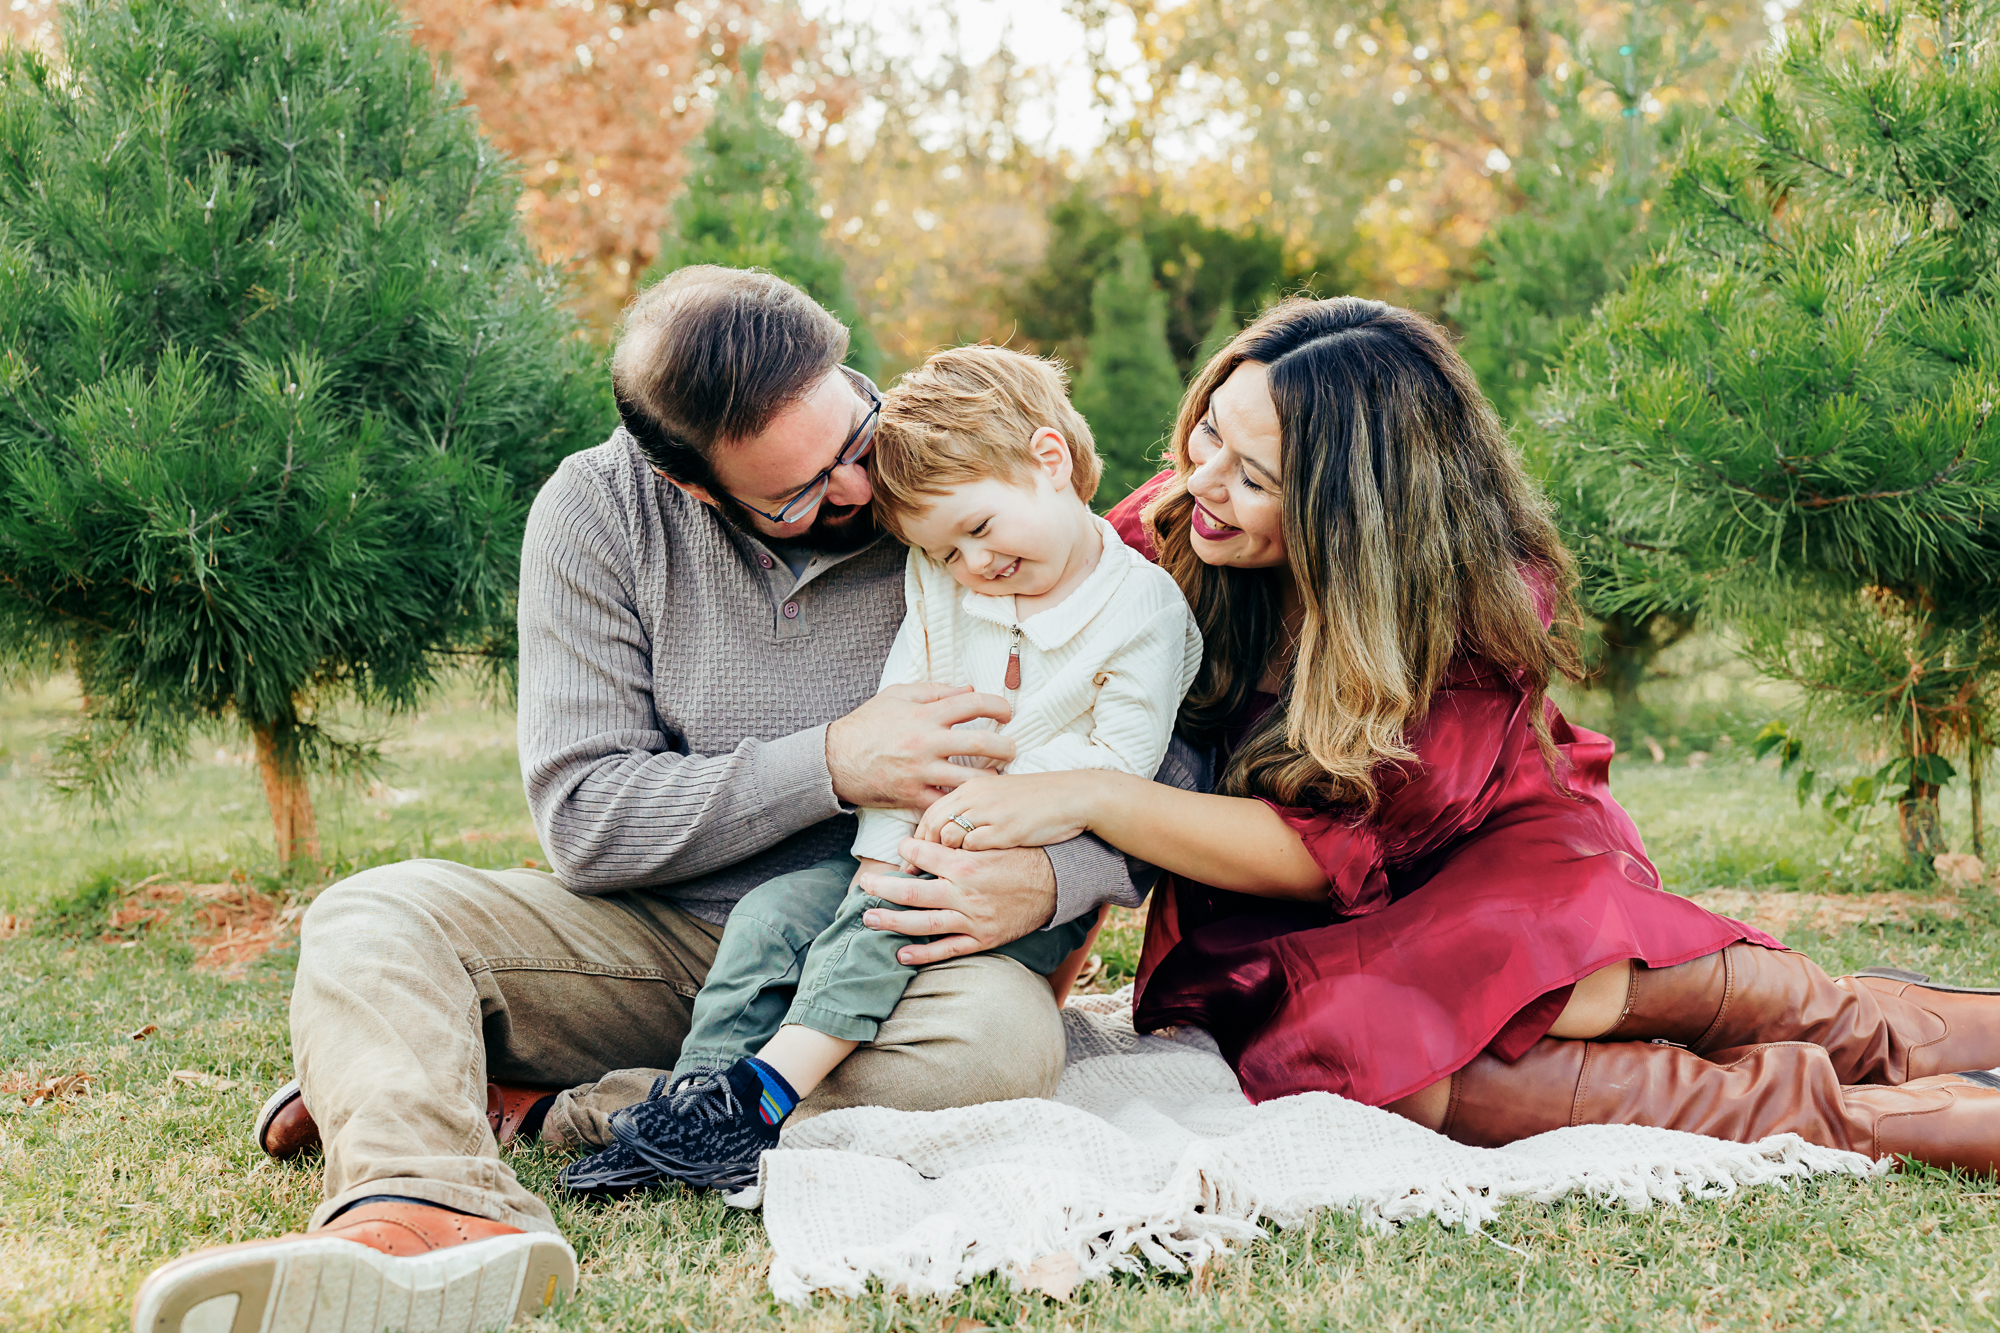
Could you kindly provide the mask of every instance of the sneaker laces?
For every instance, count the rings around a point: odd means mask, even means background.
[[[742,1105],[732,1084],[719,1072],[689,1076],[676,1085],[669,1094],[671,1108],[678,1115],[698,1116],[709,1123],[721,1123],[739,1118],[742,1114]]]

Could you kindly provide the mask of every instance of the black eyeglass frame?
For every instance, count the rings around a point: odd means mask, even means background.
[[[842,365],[841,371],[870,404],[869,410],[843,443],[833,463],[819,473],[774,513],[762,510],[734,496],[729,497],[746,510],[774,523],[782,525],[796,520],[788,516],[801,509],[817,504],[830,486],[831,473],[837,468],[857,463],[871,451],[883,404],[878,389],[866,375]]]

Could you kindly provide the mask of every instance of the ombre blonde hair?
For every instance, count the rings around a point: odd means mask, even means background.
[[[1037,467],[1031,443],[1039,430],[1050,427],[1063,436],[1071,458],[1070,488],[1086,505],[1097,488],[1102,471],[1089,426],[1068,400],[1068,378],[1059,362],[983,343],[937,352],[886,390],[870,467],[877,523],[901,540],[900,520],[961,484],[993,477],[1016,483],[1029,480]]]
[[[1481,657],[1526,692],[1531,724],[1558,787],[1565,786],[1542,703],[1550,679],[1582,672],[1575,644],[1561,629],[1574,623],[1574,568],[1541,497],[1447,334],[1419,314],[1372,301],[1347,298],[1285,300],[1243,330],[1201,370],[1184,399],[1173,434],[1174,475],[1143,512],[1163,565],[1177,580],[1195,612],[1206,646],[1203,666],[1181,712],[1181,729],[1194,741],[1214,743],[1245,704],[1281,641],[1285,581],[1295,581],[1305,616],[1280,701],[1237,747],[1217,785],[1226,794],[1267,797],[1281,804],[1376,803],[1382,764],[1414,759],[1406,734],[1424,718],[1455,656]],[[1217,388],[1245,361],[1264,365],[1282,432],[1282,524],[1288,567],[1252,570],[1205,565],[1191,548],[1188,442]]]

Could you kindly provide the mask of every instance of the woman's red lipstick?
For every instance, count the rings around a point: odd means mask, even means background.
[[[1225,540],[1240,533],[1240,529],[1221,524],[1203,507],[1197,502],[1191,516],[1191,526],[1197,535],[1212,540]]]

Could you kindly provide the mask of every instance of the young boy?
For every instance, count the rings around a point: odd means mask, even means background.
[[[1006,696],[1014,709],[1002,732],[1017,743],[1008,773],[1100,768],[1151,776],[1164,754],[1178,707],[1201,662],[1200,636],[1175,581],[1129,548],[1087,506],[1100,474],[1088,427],[1068,403],[1063,372],[1050,362],[1002,348],[979,346],[940,352],[886,393],[873,451],[879,521],[911,547],[906,573],[906,616],[883,671],[882,686],[931,680]],[[895,872],[921,811],[863,809],[852,856],[766,882],[736,905],[703,988],[667,1095],[621,1111],[611,1122],[618,1139],[663,1173],[699,1187],[738,1188],[754,1182],[759,1153],[775,1145],[782,1120],[856,1045],[873,1039],[915,972],[895,958],[910,937],[864,926],[863,912],[893,905],[859,890],[857,872]],[[996,951],[1046,977],[1085,941],[1088,919],[1030,934]]]

